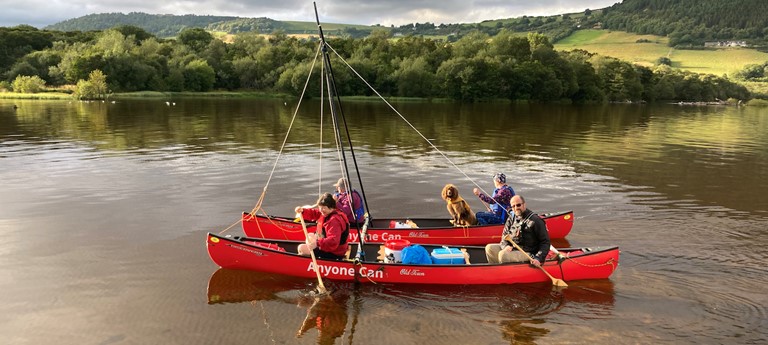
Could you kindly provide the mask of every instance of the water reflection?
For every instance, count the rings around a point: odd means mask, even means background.
[[[405,118],[438,148],[451,154],[460,166],[511,162],[530,171],[546,172],[554,167],[557,173],[552,179],[570,175],[592,174],[612,177],[624,185],[647,186],[673,200],[687,200],[699,206],[721,205],[734,210],[766,213],[768,202],[753,185],[761,185],[767,168],[768,120],[755,107],[682,107],[671,105],[639,106],[614,105],[582,106],[402,103],[394,105]],[[180,154],[221,153],[267,155],[280,148],[291,124],[295,105],[273,100],[182,99],[171,108],[162,100],[122,100],[116,103],[56,101],[0,100],[0,137],[36,141],[76,141],[99,150],[140,153],[154,149],[173,150]],[[446,164],[423,139],[385,105],[371,102],[347,102],[344,107],[351,136],[359,151],[375,158],[392,157],[433,168]],[[315,99],[303,102],[296,119],[286,152],[305,153],[320,140],[319,105]],[[512,126],[496,126],[500,121],[514,123],[514,128],[528,128],[536,130],[513,130]],[[718,176],[724,181],[741,181],[737,184],[710,180],[710,176]],[[333,136],[325,132],[326,147],[331,147]]]
[[[439,337],[445,321],[440,315],[451,316],[452,320],[464,320],[453,326],[459,333],[464,328],[470,329],[478,324],[497,324],[497,339],[514,344],[532,344],[550,333],[550,325],[544,320],[553,313],[569,314],[590,319],[609,318],[612,314],[614,299],[613,283],[609,280],[572,282],[568,288],[556,288],[549,284],[497,285],[486,286],[440,285],[360,285],[326,282],[331,294],[320,297],[311,294],[313,282],[306,280],[256,272],[220,269],[211,276],[208,286],[208,304],[276,301],[306,309],[304,319],[285,322],[298,324],[296,337],[306,337],[316,330],[318,344],[331,344],[343,336],[347,343],[352,344],[359,315],[383,316],[393,329],[408,329],[419,323],[419,339]],[[383,341],[397,341],[398,335],[381,335]]]
[[[317,329],[317,344],[334,344],[335,340],[345,334],[348,321],[348,310],[350,297],[354,290],[351,284],[336,285],[330,284],[329,289],[330,293],[325,295],[315,295],[306,280],[256,272],[219,269],[209,279],[207,294],[209,304],[272,301],[280,301],[290,305],[295,305],[306,310],[306,315],[299,325],[296,337],[301,338],[307,336],[310,330]],[[351,330],[349,337],[351,340],[355,330]]]
[[[335,339],[344,335],[347,326],[348,318],[348,303],[350,296],[349,290],[334,290],[329,295],[315,296],[308,296],[299,299],[298,305],[307,308],[307,314],[297,333],[297,337],[302,337],[311,329],[315,328],[317,331],[317,344],[333,344]],[[354,333],[350,331],[350,337]]]
[[[574,209],[577,219],[565,246],[621,245],[623,266],[606,282],[573,282],[567,290],[555,293],[544,286],[509,286],[494,290],[479,288],[362,286],[346,302],[327,308],[346,311],[348,333],[381,333],[387,343],[413,343],[412,339],[388,332],[394,326],[429,339],[443,339],[447,333],[459,338],[458,343],[543,342],[567,343],[589,334],[591,343],[608,343],[621,334],[673,342],[766,343],[767,304],[760,287],[767,284],[764,264],[768,230],[768,118],[763,107],[683,107],[663,105],[569,106],[411,103],[395,105],[410,121],[483,187],[493,171],[503,170],[536,212]],[[182,100],[169,108],[162,100],[120,101],[114,104],[49,101],[0,101],[0,232],[7,236],[0,247],[5,288],[19,293],[8,294],[0,313],[16,321],[0,325],[0,331],[13,342],[50,343],[53,337],[33,331],[41,325],[57,324],[61,311],[95,305],[96,310],[121,310],[114,305],[130,305],[140,312],[112,314],[124,334],[135,334],[130,327],[156,328],[143,313],[165,304],[169,320],[185,325],[223,323],[202,337],[190,332],[186,343],[211,343],[210,333],[239,336],[252,311],[249,300],[289,323],[270,329],[290,343],[310,340],[318,329],[310,327],[299,340],[295,336],[314,301],[296,308],[313,283],[282,278],[248,276],[229,290],[211,279],[212,307],[199,302],[202,313],[183,313],[191,298],[199,300],[202,294],[193,282],[169,293],[155,278],[170,273],[196,283],[210,273],[199,243],[181,245],[176,239],[222,229],[240,219],[240,211],[251,209],[263,188],[292,116],[292,106],[269,100]],[[446,216],[439,192],[444,183],[457,183],[463,192],[473,188],[385,108],[369,103],[349,103],[345,107],[361,164],[374,218],[409,214],[426,217]],[[297,202],[286,195],[314,200],[317,162],[317,115],[308,103],[281,164],[272,182],[266,203],[270,214],[291,214]],[[98,262],[112,269],[66,276],[67,288],[45,270],[67,272],[85,262]],[[136,343],[178,343],[180,334],[137,335]],[[91,282],[104,280],[105,272],[119,273],[119,280],[132,282],[118,290]],[[106,343],[87,324],[68,326],[94,343]],[[169,240],[152,255],[140,255],[133,248]],[[150,273],[147,257],[163,258],[174,265],[157,264]],[[320,187],[331,190],[330,176]],[[43,303],[53,309],[28,308]]]

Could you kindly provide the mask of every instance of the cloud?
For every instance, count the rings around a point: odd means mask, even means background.
[[[412,0],[337,0],[332,2],[319,1],[317,5],[321,23],[401,25],[412,23],[471,23],[485,20],[511,18],[524,16],[554,15],[608,7],[619,0],[446,0],[442,1]],[[120,12],[124,13],[135,12],[182,15],[186,14],[249,17],[266,17],[278,20],[303,21],[315,21],[313,2],[301,0],[178,0],[174,1],[138,0],[104,0],[100,1],[82,0],[28,0],[20,2],[16,0],[0,0],[0,8],[4,9],[0,15],[0,26],[14,26],[20,24],[27,24],[39,27],[90,14]]]

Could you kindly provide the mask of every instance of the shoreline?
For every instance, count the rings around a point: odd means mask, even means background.
[[[104,101],[126,99],[169,99],[192,98],[241,98],[264,99],[293,100],[298,98],[290,94],[249,91],[220,91],[198,92],[171,92],[149,91],[136,91],[138,92],[115,93],[107,95],[104,99],[84,100],[78,101]],[[5,91],[0,93],[0,99],[39,100],[75,100],[71,93],[60,92],[18,93]],[[768,100],[754,98],[746,102],[734,101],[724,101],[714,102],[698,101],[694,102],[659,100],[652,102],[658,104],[663,103],[685,105],[728,105],[751,106],[768,106]],[[454,102],[462,103],[454,100],[440,98],[397,97],[387,97],[386,101],[409,102],[450,103]],[[381,98],[375,96],[341,96],[342,100],[361,102],[372,101],[377,101]],[[522,103],[530,103],[525,100],[514,101],[505,99],[483,101],[479,103],[507,103],[511,104]],[[646,104],[646,102],[629,102],[626,104]],[[565,104],[562,102],[549,102],[553,104]],[[608,102],[612,103],[625,103],[623,102]]]

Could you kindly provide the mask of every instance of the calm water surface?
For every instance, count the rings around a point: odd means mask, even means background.
[[[469,344],[652,343],[763,344],[768,342],[768,270],[764,267],[768,249],[768,110],[750,107],[684,107],[672,105],[551,106],[395,104],[408,123],[380,103],[348,103],[344,105],[372,216],[447,217],[439,192],[444,183],[455,183],[466,196],[476,184],[489,191],[493,171],[504,171],[515,190],[526,196],[529,208],[539,212],[575,210],[575,228],[561,246],[620,245],[621,266],[609,280],[569,282],[570,288],[554,292],[549,284],[474,287],[454,286],[328,285],[334,292],[330,298],[317,301],[308,295],[316,282],[248,272],[220,270],[208,259],[204,244],[207,231],[239,234],[239,213],[252,208],[267,185],[264,207],[271,214],[289,215],[294,206],[313,202],[318,191],[330,191],[339,171],[327,123],[321,135],[316,102],[305,104],[292,124],[296,103],[268,100],[180,100],[170,107],[162,100],[119,101],[112,103],[0,100],[0,291],[0,344]],[[278,165],[274,165],[289,126],[294,126]],[[484,208],[476,198],[468,197],[474,211]]]

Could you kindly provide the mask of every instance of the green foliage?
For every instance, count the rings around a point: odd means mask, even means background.
[[[107,79],[106,75],[100,70],[94,70],[89,75],[88,80],[78,80],[73,96],[77,99],[104,99],[108,91],[106,79]]]
[[[45,49],[51,46],[54,39],[54,35],[39,30],[33,27],[24,25],[11,28],[0,27],[0,73],[4,72],[17,61],[16,60],[31,52]],[[6,72],[7,81],[16,77],[14,76],[8,76]]]
[[[208,46],[208,45],[214,38],[211,34],[203,29],[199,28],[191,28],[183,30],[177,37],[177,40],[183,44],[188,46],[196,52],[200,52]]]
[[[672,64],[672,62],[670,58],[666,57],[661,57],[656,60],[656,65],[664,65],[671,66]]]
[[[235,17],[213,16],[185,15],[181,16],[175,15],[159,15],[136,12],[132,12],[127,14],[119,13],[111,13],[91,14],[84,16],[67,20],[45,27],[46,30],[69,31],[85,31],[104,30],[119,26],[134,26],[159,37],[174,37],[187,28],[204,28],[211,24],[219,22],[238,19]],[[137,34],[137,39],[140,39]]]
[[[601,21],[604,29],[627,31],[642,34],[652,34],[670,37],[669,46],[702,46],[705,41],[732,40],[750,39],[759,44],[767,44],[764,28],[768,26],[768,2],[761,0],[733,0],[729,1],[717,0],[626,0],[610,7],[603,15],[596,19]]]
[[[193,60],[184,68],[183,72],[185,89],[192,91],[207,91],[211,90],[215,81],[215,71],[210,67],[206,61],[202,60]]]
[[[749,81],[762,82],[768,82],[768,62],[761,64],[751,64],[746,66],[735,74],[735,77],[741,80]]]
[[[35,93],[39,92],[43,90],[45,86],[45,81],[37,76],[25,76],[21,75],[16,77],[13,81],[11,86],[15,92],[20,93]]]
[[[549,36],[539,33],[519,34],[503,25],[494,25],[497,35],[491,36],[478,25],[451,44],[416,36],[394,37],[389,30],[377,30],[363,40],[340,36],[329,40],[337,90],[341,96],[374,94],[372,88],[385,97],[407,97],[446,98],[470,102],[501,99],[514,101],[596,103],[608,101],[679,100],[749,99],[749,92],[724,78],[675,71],[664,64],[652,69],[578,50],[567,52],[556,51]],[[231,44],[226,44],[201,28],[188,28],[179,34],[176,40],[161,40],[136,27],[121,27],[87,35],[74,36],[25,54],[15,60],[5,72],[5,77],[36,76],[52,85],[77,84],[76,97],[100,98],[108,92],[147,91],[197,92],[218,89],[281,92],[299,95],[304,89],[308,73],[314,77],[308,85],[307,98],[316,96],[320,93],[319,77],[322,61],[310,69],[317,50],[317,41],[297,39],[280,30],[267,37],[249,33],[238,35]],[[545,19],[529,17],[530,25],[556,24],[560,19]],[[764,77],[756,68],[742,74],[747,78]],[[438,28],[432,24],[415,26],[420,29]],[[580,14],[566,20],[582,20],[584,15]],[[335,57],[336,52],[345,59],[346,64]],[[356,74],[361,76],[371,85],[361,82]],[[350,72],[346,63],[356,71]],[[60,33],[50,37],[63,37]]]
[[[202,29],[208,31],[236,34],[248,32],[267,34],[279,30],[292,34],[315,34],[317,27],[315,22],[302,22],[278,21],[267,18],[246,18],[226,16],[149,14],[138,12],[132,12],[127,14],[119,13],[108,13],[92,14],[63,21],[46,27],[45,30],[72,31],[98,31],[116,28],[126,36],[134,35],[137,41],[146,40],[148,35],[165,38],[175,37],[185,30],[192,28]],[[368,35],[375,28],[382,28],[377,26],[337,24],[327,24],[323,26],[327,35],[334,35],[360,38]]]

